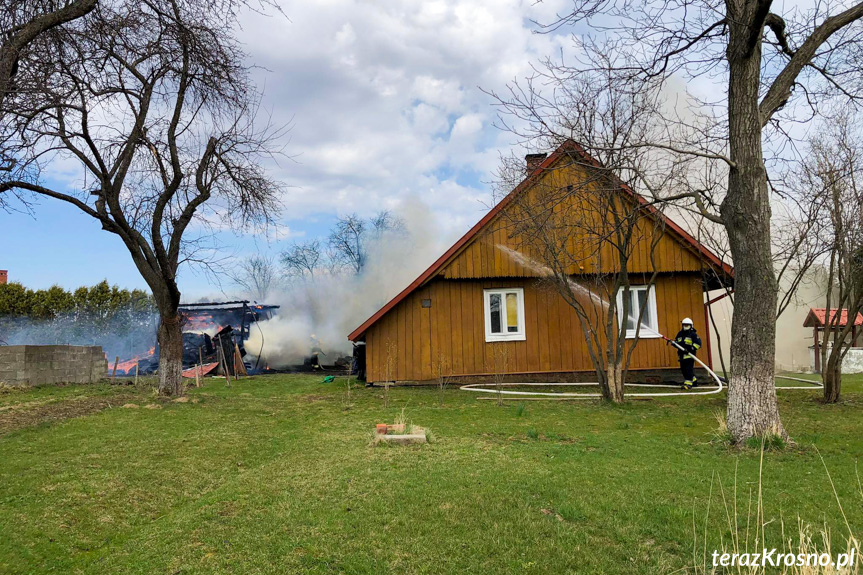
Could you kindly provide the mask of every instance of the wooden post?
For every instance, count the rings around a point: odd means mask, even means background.
[[[200,381],[202,377],[202,367],[203,365],[202,350],[200,346],[198,350],[199,352],[199,361],[197,366],[196,375],[196,387],[200,387]]]
[[[134,384],[136,388],[138,385],[139,364],[139,362],[136,361],[135,372],[135,377]]]
[[[240,374],[248,376],[245,366],[242,360],[242,356],[239,349],[238,345],[235,340],[234,345],[235,361],[234,359],[236,377],[240,377]]]
[[[814,369],[815,373],[821,373],[820,364],[820,348],[818,330],[817,326],[813,327],[814,339],[814,357],[815,355],[814,364]]]
[[[221,338],[220,339],[220,348],[225,367],[226,381],[227,385],[230,386],[230,381],[233,374],[230,374],[230,369],[227,357],[224,351]]]
[[[217,355],[219,359],[220,364],[224,372],[226,379],[226,386],[230,388],[230,374],[228,368],[227,360],[225,356],[220,335],[218,339],[218,344]]]
[[[116,373],[118,366],[119,360],[119,356],[116,356],[115,362],[111,378],[111,383],[113,386],[114,382]]]
[[[232,359],[233,357],[234,373],[235,378],[237,381],[240,377],[240,370],[238,366],[238,358],[239,352],[236,346],[236,342],[232,342],[234,343],[234,347],[231,351]]]

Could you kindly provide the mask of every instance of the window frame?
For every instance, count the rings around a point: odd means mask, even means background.
[[[490,342],[513,341],[522,341],[526,340],[524,301],[524,289],[520,287],[513,287],[511,288],[488,288],[483,290],[483,300],[485,335],[485,341]],[[502,302],[505,302],[507,293],[516,293],[517,297],[517,316],[519,331],[513,332],[493,333],[491,330],[491,321],[490,298],[492,294],[500,294]],[[505,308],[501,310],[503,320],[504,314]]]
[[[633,294],[642,291],[647,291],[647,301],[648,311],[654,322],[654,326],[641,325],[641,329],[625,329],[625,339],[635,339],[637,330],[639,339],[657,339],[663,337],[659,330],[659,320],[657,310],[655,284],[648,285],[633,285],[629,287],[630,297],[630,303],[637,305],[638,297],[633,298]],[[620,329],[623,331],[626,319],[622,316],[624,288],[619,288],[617,295],[617,306]],[[640,309],[634,313],[636,320],[641,313]]]

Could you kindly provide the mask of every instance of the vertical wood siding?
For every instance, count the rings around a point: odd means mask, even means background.
[[[384,381],[387,362],[392,366],[390,379],[398,381],[422,381],[437,378],[437,363],[443,362],[446,371],[458,376],[492,374],[495,370],[495,347],[507,347],[507,373],[527,373],[586,371],[593,370],[578,319],[574,311],[554,289],[533,279],[453,280],[437,279],[413,293],[371,327],[366,333],[368,381]],[[662,333],[671,338],[678,332],[680,319],[687,316],[693,318],[698,333],[705,334],[703,293],[700,274],[681,273],[658,276],[655,286],[659,326]],[[526,340],[521,341],[485,343],[483,289],[504,287],[524,287]],[[661,339],[641,339],[632,356],[631,369],[677,368],[677,353]],[[422,307],[422,299],[431,299],[431,308]]]
[[[575,263],[567,266],[567,272],[574,275],[614,272],[618,267],[612,246],[606,242],[601,249],[597,249],[598,236],[591,237],[585,230],[611,231],[611,224],[596,223],[607,216],[601,216],[596,201],[609,201],[610,195],[596,192],[598,183],[590,180],[581,166],[565,164],[543,174],[535,186],[524,193],[524,198],[509,205],[447,263],[441,272],[445,279],[472,279],[506,277],[538,277],[539,273],[498,247],[502,246],[525,256],[531,257],[531,240],[519,236],[518,222],[532,216],[524,212],[524,206],[554,202],[553,212],[559,215],[561,222],[573,222],[566,245]],[[628,266],[629,273],[651,273],[654,268],[663,272],[701,271],[703,263],[692,246],[686,245],[670,231],[666,230],[653,248],[651,240],[657,221],[655,217],[644,214],[639,221]],[[579,186],[573,192],[555,192],[574,182]],[[551,196],[542,196],[543,191],[552,190]],[[620,196],[616,201],[633,202]],[[542,257],[533,257],[538,261],[543,261]]]

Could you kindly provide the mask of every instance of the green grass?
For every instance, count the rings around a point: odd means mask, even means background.
[[[161,409],[111,407],[79,417],[54,418],[0,429],[0,573],[376,573],[665,573],[693,567],[693,519],[709,533],[708,549],[718,548],[729,529],[718,497],[720,481],[728,498],[736,475],[738,502],[743,516],[750,492],[758,492],[759,450],[733,450],[717,440],[715,413],[724,411],[724,396],[667,398],[609,406],[593,402],[508,402],[502,407],[456,388],[447,390],[440,408],[438,388],[391,388],[389,409],[384,408],[383,390],[353,387],[348,403],[344,378],[322,385],[320,375],[245,378],[228,387],[214,379],[189,394],[198,403],[159,403]],[[817,402],[818,392],[780,391],[782,418],[798,446],[765,451],[762,483],[768,538],[780,546],[780,517],[794,525],[798,516],[817,528],[827,523],[838,550],[846,531],[820,457],[824,457],[852,528],[860,527],[863,515],[855,465],[863,450],[860,407],[863,402],[863,376],[844,379],[844,404],[827,406]],[[142,405],[158,402],[149,391],[99,385],[0,392],[0,409],[37,410],[92,398],[113,398]],[[394,421],[404,411],[406,420],[434,432],[433,443],[403,448],[372,448],[369,441],[375,423]],[[709,516],[706,512],[710,489],[714,492]]]

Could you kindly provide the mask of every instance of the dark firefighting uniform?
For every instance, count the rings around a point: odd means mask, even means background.
[[[693,386],[697,382],[694,372],[694,365],[695,361],[693,357],[700,348],[702,343],[694,327],[688,330],[681,329],[676,336],[674,341],[686,351],[678,349],[678,355],[681,371],[684,378],[684,385],[687,389]]]

